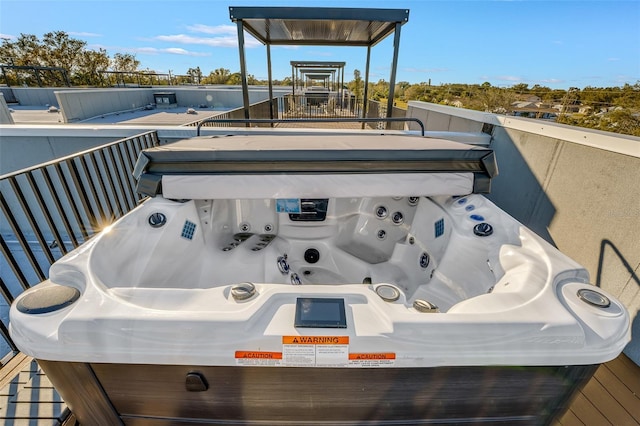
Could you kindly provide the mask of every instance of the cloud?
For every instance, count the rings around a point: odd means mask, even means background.
[[[194,24],[196,25],[187,26],[187,28],[190,32],[217,35],[221,34],[232,35],[237,35],[237,27],[233,25],[225,25],[211,26],[200,24]]]
[[[17,37],[16,36],[0,33],[0,39],[13,40],[17,39]]]
[[[201,24],[187,25],[187,29],[192,35],[184,34],[159,35],[151,38],[151,40],[164,42],[184,44],[201,45],[212,47],[228,47],[235,48],[238,46],[237,35],[237,27],[233,25],[226,25],[210,26]],[[252,48],[260,46],[262,44],[249,34],[245,33],[244,42],[246,48]]]
[[[172,54],[176,55],[197,57],[210,56],[210,53],[202,52],[189,51],[181,48],[165,48],[143,47],[137,48],[117,48],[116,50],[123,52],[135,54],[153,55],[168,54]]]
[[[163,53],[167,53],[179,55],[192,56],[210,56],[210,53],[189,51],[181,48],[167,48],[165,49],[160,49]]]
[[[562,83],[565,81],[561,79],[552,78],[548,78],[550,79],[544,79],[540,80],[541,83],[550,84],[557,84]]]
[[[238,45],[237,37],[229,35],[218,37],[200,37],[182,34],[177,34],[175,35],[160,35],[152,38],[152,40],[165,42],[198,45],[203,45],[211,47],[237,47]],[[252,37],[245,37],[245,48],[251,48],[261,46],[259,42]]]
[[[506,75],[508,76],[497,76],[496,79],[502,81],[515,82],[519,82],[523,81],[523,78],[518,76],[510,76]]]
[[[93,33],[87,32],[71,32],[72,31],[68,32],[68,34],[73,36],[80,37],[102,37],[102,34]]]
[[[427,73],[431,73],[446,72],[451,71],[447,68],[418,68],[409,67],[401,69],[406,72]]]
[[[608,63],[609,62],[613,62],[620,61],[620,58],[614,57],[609,57],[611,58],[607,58]]]

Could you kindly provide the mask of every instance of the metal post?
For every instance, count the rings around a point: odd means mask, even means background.
[[[267,51],[268,78],[268,85],[269,105],[270,113],[269,118],[272,119],[274,118],[273,109],[273,92],[272,85],[273,87],[272,80],[272,69],[270,49],[270,44],[267,43],[266,47]],[[273,127],[273,123],[271,126]]]
[[[401,22],[397,22],[395,26],[394,37],[394,52],[392,65],[391,70],[389,94],[387,105],[387,118],[392,117],[394,98],[395,86],[396,74],[398,58],[401,26]],[[387,123],[388,128],[390,123]]]
[[[344,65],[341,69],[341,77],[340,90],[341,98],[342,108],[344,108]]]
[[[239,49],[241,81],[242,85],[243,95],[244,115],[246,119],[250,118],[249,114],[249,110],[250,106],[249,101],[247,75],[245,55],[244,46],[244,28],[242,19],[237,19],[237,29]]]
[[[367,118],[368,94],[368,85],[370,65],[371,48],[370,44],[367,48],[366,70],[365,73],[364,94],[363,99],[363,109],[362,118]],[[364,128],[364,124],[363,122],[362,128]]]

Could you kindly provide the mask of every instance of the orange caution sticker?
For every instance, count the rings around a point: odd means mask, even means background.
[[[395,366],[396,353],[380,352],[378,353],[349,353],[349,357],[348,366],[354,368],[387,368]]]
[[[349,353],[349,360],[396,360],[396,354],[394,353]]]
[[[243,358],[252,359],[282,359],[282,352],[275,352],[253,351],[235,351],[235,359]]]
[[[235,357],[236,365],[241,366],[281,366],[283,357],[282,352],[256,351],[235,351]]]

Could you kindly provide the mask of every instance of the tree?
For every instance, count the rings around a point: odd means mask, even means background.
[[[495,87],[483,87],[476,92],[475,96],[481,103],[484,111],[504,114],[510,111],[512,103],[516,101],[516,95],[511,91]]]
[[[219,68],[211,72],[204,82],[207,84],[225,84],[231,75],[230,70],[223,68]]]
[[[377,83],[373,84],[370,83],[369,87],[370,91],[370,99],[378,100],[389,97],[389,83],[383,79],[379,79]]]
[[[78,39],[70,38],[66,32],[60,31],[45,33],[42,42],[43,47],[42,51],[44,62],[50,67],[57,67],[65,69],[70,76],[79,69],[79,62],[86,46],[86,42]]]
[[[72,77],[72,83],[79,85],[99,85],[101,82],[100,71],[105,71],[109,68],[110,61],[109,57],[105,49],[100,48],[98,51],[90,50],[83,51],[79,56],[77,70]]]
[[[83,57],[86,47],[86,42],[72,38],[64,31],[56,31],[44,34],[42,42],[34,35],[22,34],[14,41],[4,39],[0,48],[0,62],[10,65],[19,66],[61,68],[64,72],[57,70],[18,70],[15,74],[15,79],[7,83],[16,83],[31,85],[47,85],[51,86],[69,84],[65,76],[71,76],[81,71]]]
[[[354,80],[350,83],[348,85],[349,89],[354,93],[356,100],[360,99],[362,96],[362,82],[361,73],[358,69],[354,69]]]
[[[3,39],[0,49],[0,63],[18,66],[45,66],[43,59],[42,51],[43,47],[38,39],[35,35],[23,34],[21,33],[18,38],[14,41],[7,39]]]
[[[431,93],[430,86],[424,82],[420,82],[422,83],[412,85],[405,89],[404,94],[406,101],[412,100],[427,101],[431,98],[429,96]]]
[[[521,94],[526,93],[529,91],[528,84],[524,83],[520,83],[512,86],[512,90]]]
[[[140,61],[138,61],[134,55],[126,53],[115,53],[111,63],[113,71],[124,72],[135,72],[139,69],[140,65]]]
[[[188,75],[191,77],[191,82],[197,84],[201,84],[202,77],[203,75],[201,70],[199,66],[195,68],[189,68],[186,73]]]

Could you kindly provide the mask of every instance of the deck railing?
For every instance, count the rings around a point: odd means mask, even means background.
[[[141,150],[158,145],[157,133],[152,131],[116,141],[96,148],[5,175],[0,176],[0,287],[0,356],[17,350],[8,333],[8,311],[13,300],[24,290],[47,279],[49,267],[62,256],[82,244],[103,228],[136,207],[142,197],[136,193],[132,173],[137,157]]]
[[[274,111],[273,114],[276,119],[278,116],[277,108],[278,102],[277,98],[274,98],[271,103],[268,99],[250,105],[249,112],[251,117],[256,118],[270,118],[269,108],[272,106]],[[240,107],[235,109],[227,111],[212,118],[219,119],[226,119],[230,120],[241,119],[245,119],[244,111],[244,107]],[[185,126],[196,127],[230,127],[230,123],[210,122],[205,122],[208,118],[201,119],[185,124]]]
[[[335,93],[323,92],[319,92],[302,95],[288,95],[278,98],[280,115],[284,119],[325,118],[350,118],[361,117],[362,109],[362,100],[347,96],[340,98]]]
[[[370,99],[368,103],[367,118],[381,118],[387,116],[387,107],[386,103],[383,103]],[[385,129],[387,125],[389,129],[398,130],[404,130],[404,123],[400,122],[391,123],[387,123],[380,121],[377,125],[377,129]],[[394,118],[405,118],[408,110],[393,106],[391,117]]]
[[[362,99],[358,100],[354,97],[345,97],[341,100],[334,95],[318,93],[312,96],[306,95],[290,95],[274,98],[271,102],[267,99],[250,105],[249,114],[251,119],[305,119],[360,118],[362,114]],[[242,120],[246,119],[243,106],[212,117],[216,120]],[[186,126],[217,127],[230,127],[238,123],[217,121],[209,122],[208,119],[199,119],[184,125]],[[265,127],[271,126],[271,123],[259,123],[253,122],[252,126]],[[274,109],[270,115],[270,108]]]

